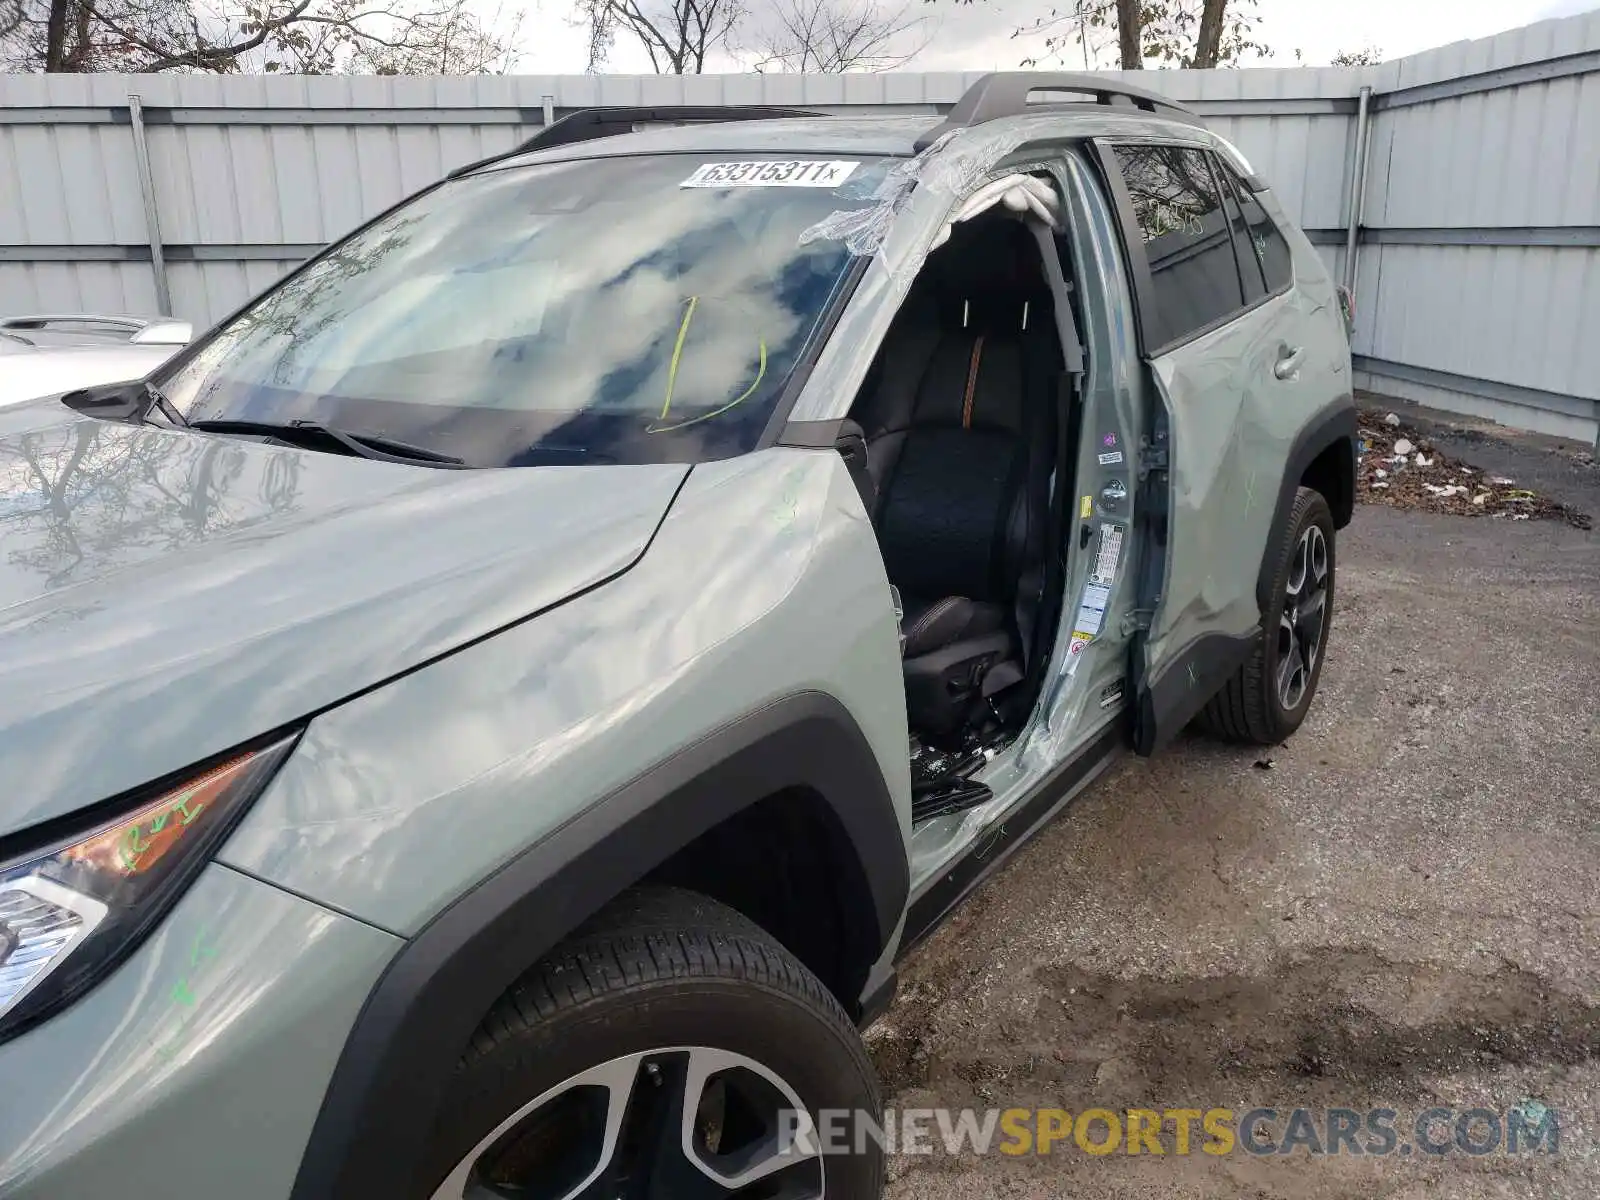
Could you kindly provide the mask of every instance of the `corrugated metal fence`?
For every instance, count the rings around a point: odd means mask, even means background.
[[[1137,81],[1190,103],[1249,157],[1341,274],[1354,178],[1365,173],[1358,243],[1357,379],[1374,389],[1588,441],[1600,434],[1600,41],[1598,13],[1539,25],[1361,70],[1314,69],[1144,73]],[[610,104],[777,104],[829,111],[938,112],[952,104],[976,75],[893,73],[838,76],[605,76],[493,78],[0,76],[0,313],[49,310],[170,311],[204,325],[217,320],[329,240],[455,166],[510,147],[543,124],[580,107]]]

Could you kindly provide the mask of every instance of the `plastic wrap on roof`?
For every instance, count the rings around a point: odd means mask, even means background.
[[[1059,229],[1059,200],[1055,191],[1049,183],[1037,177],[1016,173],[990,182],[982,186],[968,198],[944,225],[931,244],[930,249],[936,249],[948,239],[954,226],[998,206],[1021,216],[1031,216],[1052,229]]]
[[[835,211],[802,232],[798,243],[803,246],[818,240],[842,240],[852,255],[871,255],[879,249],[897,217],[917,185],[953,196],[965,195],[980,182],[996,159],[1021,145],[1030,133],[1014,129],[999,131],[949,131],[915,157],[896,163],[870,193],[871,205],[857,209]],[[1002,191],[986,207],[1001,201]],[[946,229],[939,240],[949,235]]]

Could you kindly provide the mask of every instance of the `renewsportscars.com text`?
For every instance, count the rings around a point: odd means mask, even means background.
[[[1558,1112],[1533,1101],[1507,1110],[1433,1107],[1407,1114],[1391,1108],[1251,1108],[1086,1109],[1076,1112],[1057,1108],[959,1109],[890,1109],[879,1115],[850,1110],[821,1110],[814,1119],[790,1109],[781,1114],[779,1140],[786,1153],[838,1155],[862,1153],[875,1146],[894,1154],[999,1154],[1016,1156],[1064,1153],[1186,1156],[1200,1154],[1409,1156],[1559,1154],[1560,1124]]]

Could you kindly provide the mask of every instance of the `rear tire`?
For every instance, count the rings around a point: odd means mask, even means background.
[[[1235,743],[1271,745],[1284,741],[1299,728],[1311,706],[1319,682],[1331,626],[1335,576],[1335,529],[1330,507],[1322,494],[1301,486],[1283,529],[1271,549],[1276,561],[1270,603],[1264,615],[1262,635],[1243,666],[1199,713],[1194,724],[1205,733]]]
[[[772,1148],[793,1125],[773,1133],[781,1110],[851,1109],[882,1117],[876,1077],[854,1024],[817,978],[764,931],[733,910],[693,892],[647,887],[621,897],[514,985],[494,1006],[473,1038],[442,1098],[423,1194],[441,1200],[513,1195],[533,1200],[734,1197],[763,1193],[780,1184],[794,1197],[826,1194],[827,1200],[878,1200],[884,1181],[883,1154],[868,1140],[868,1153],[804,1158],[776,1167]]]

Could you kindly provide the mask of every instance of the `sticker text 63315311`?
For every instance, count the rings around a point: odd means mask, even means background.
[[[777,187],[836,188],[846,181],[858,165],[857,161],[833,160],[754,160],[704,163],[679,185],[685,188]]]

